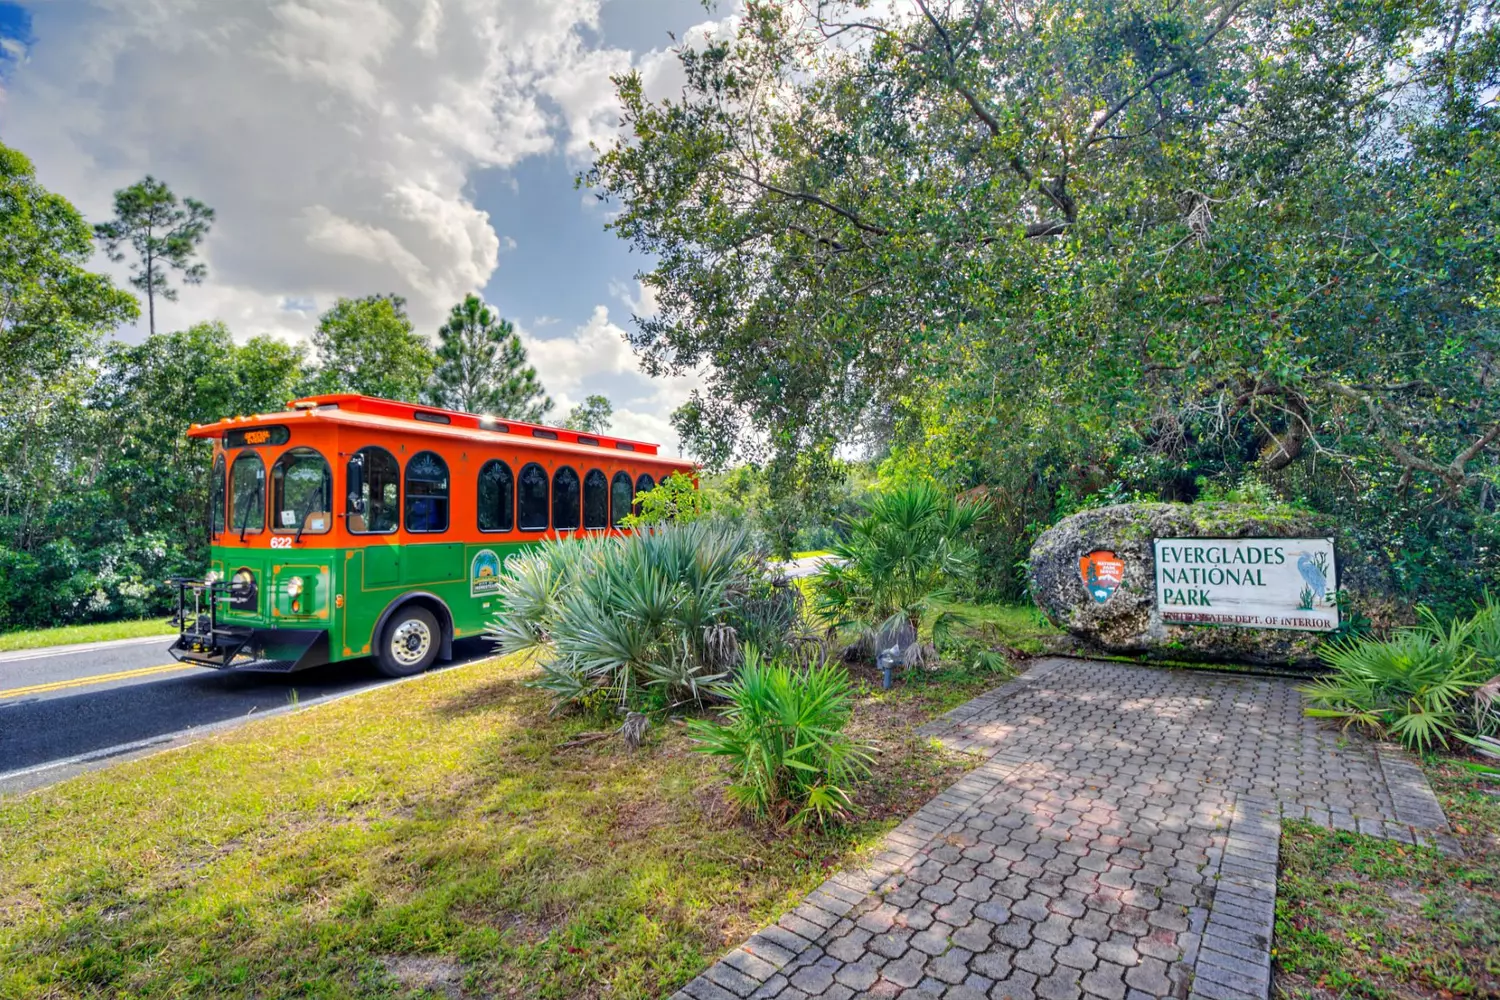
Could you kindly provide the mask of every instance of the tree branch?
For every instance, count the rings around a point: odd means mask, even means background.
[[[1464,486],[1485,482],[1482,477],[1468,473],[1464,467],[1500,436],[1500,421],[1491,426],[1467,447],[1457,453],[1449,464],[1445,465],[1413,454],[1391,435],[1375,398],[1342,383],[1328,382],[1327,387],[1336,394],[1364,405],[1379,436],[1392,457],[1409,470],[1423,471],[1438,477],[1454,492]]]
[[[1092,124],[1085,135],[1080,148],[1087,148],[1095,142],[1102,128],[1143,94],[1152,89],[1158,83],[1188,68],[1188,60],[1180,58],[1172,64],[1154,73],[1139,87],[1106,109],[1105,113]],[[1194,55],[1214,40],[1232,21],[1246,0],[1237,0],[1229,4],[1219,21],[1198,44],[1193,51]]]
[[[888,229],[865,221],[852,211],[835,204],[811,192],[797,191],[781,187],[733,170],[726,170],[727,174],[755,185],[766,191],[787,198],[818,206],[845,219],[857,228],[872,235],[887,236],[892,232]]]

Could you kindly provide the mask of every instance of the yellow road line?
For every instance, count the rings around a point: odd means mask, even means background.
[[[179,663],[168,664],[98,675],[94,675],[6,690],[0,690],[0,699],[36,694],[146,676],[178,670],[195,669],[194,665]]]

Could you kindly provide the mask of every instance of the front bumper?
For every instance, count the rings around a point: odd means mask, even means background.
[[[169,622],[180,628],[180,636],[167,650],[177,661],[219,669],[279,672],[291,672],[329,663],[329,638],[327,629],[275,629],[222,623],[219,619],[219,605],[232,599],[231,585],[221,581],[197,581],[178,578],[171,581],[178,589],[177,612]]]
[[[196,628],[186,628],[168,651],[179,662],[215,668],[242,671],[293,672],[329,663],[329,642],[327,629],[265,629],[220,625],[210,633]]]

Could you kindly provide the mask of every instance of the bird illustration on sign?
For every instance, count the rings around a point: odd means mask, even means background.
[[[1096,550],[1080,557],[1080,576],[1085,588],[1097,604],[1105,604],[1123,581],[1124,563],[1112,550]]]
[[[1326,603],[1328,598],[1328,561],[1326,553],[1311,554],[1307,552],[1300,552],[1295,566],[1306,584],[1300,594],[1299,610],[1312,610],[1315,606],[1315,601]]]

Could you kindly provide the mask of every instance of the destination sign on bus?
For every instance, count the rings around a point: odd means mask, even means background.
[[[290,431],[285,425],[271,425],[260,427],[245,428],[227,431],[224,436],[224,448],[277,446],[282,445],[289,441]]]

